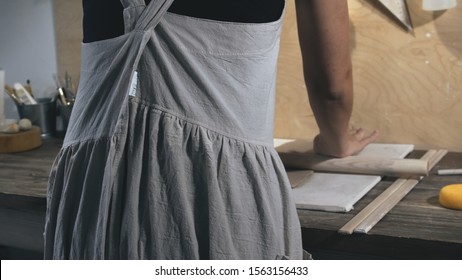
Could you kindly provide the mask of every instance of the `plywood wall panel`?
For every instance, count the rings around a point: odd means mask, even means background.
[[[281,36],[281,46],[279,58],[278,71],[275,119],[275,133],[276,137],[285,138],[313,138],[317,133],[318,129],[314,119],[314,116],[309,106],[306,88],[303,77],[302,61],[298,39],[294,1],[287,1],[283,29]]]
[[[81,43],[83,37],[82,24],[82,18],[83,14],[82,9],[82,0],[54,0],[54,14],[57,50],[58,54],[58,70],[61,77],[63,77],[66,71],[77,81],[80,75]]]
[[[351,48],[354,71],[355,101],[352,124],[370,129],[378,128],[381,133],[380,142],[393,143],[413,143],[419,148],[444,148],[455,151],[462,151],[462,0],[456,8],[442,12],[431,13],[421,10],[419,1],[409,1],[412,21],[415,27],[414,34],[410,34],[403,29],[372,1],[358,0],[349,0],[351,27]],[[279,62],[278,94],[276,107],[275,136],[280,137],[311,139],[317,132],[313,116],[308,106],[301,70],[301,60],[296,31],[293,1],[288,1],[288,8],[285,20],[281,45],[281,54]]]

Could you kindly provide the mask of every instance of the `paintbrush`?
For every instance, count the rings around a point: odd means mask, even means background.
[[[17,97],[13,88],[7,84],[5,84],[5,91],[13,100],[16,104],[17,105],[21,105],[23,104],[19,98]]]
[[[72,78],[68,73],[66,70],[65,75],[65,85],[63,89],[64,93],[68,101],[72,103],[75,101],[75,90]]]
[[[64,106],[69,106],[70,104],[71,103],[66,100],[66,96],[63,89],[61,85],[61,83],[57,74],[53,74],[53,76],[55,80],[58,92],[59,97],[61,102]]]
[[[29,94],[33,97],[34,97],[32,90],[31,84],[29,78],[26,82],[26,86],[25,84],[24,87]]]

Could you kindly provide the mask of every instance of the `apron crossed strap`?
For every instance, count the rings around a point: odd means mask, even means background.
[[[120,0],[124,8],[125,33],[135,30],[147,31],[148,30],[155,27],[159,22],[170,6],[173,2],[173,0],[153,0],[146,6],[144,0]]]
[[[130,7],[139,6],[145,6],[145,1],[143,0],[120,0],[124,8],[125,9]]]

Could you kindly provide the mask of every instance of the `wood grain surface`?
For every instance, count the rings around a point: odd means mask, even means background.
[[[462,151],[462,0],[458,0],[457,8],[439,12],[428,12],[421,9],[421,1],[408,1],[411,17],[414,27],[414,35],[407,32],[372,0],[350,0],[349,5],[351,29],[351,49],[354,71],[355,101],[352,124],[370,129],[379,129],[381,133],[379,141],[389,143],[414,143],[417,149],[447,149],[451,151]],[[287,8],[282,35],[279,64],[275,128],[275,136],[279,138],[292,138],[311,139],[318,131],[312,112],[309,108],[302,72],[301,58],[298,43],[294,5],[293,1],[287,1]]]
[[[40,147],[42,143],[40,127],[36,126],[32,126],[30,130],[11,134],[1,133],[0,131],[0,153],[21,152],[31,150]]]
[[[80,74],[81,48],[82,37],[83,39],[82,20],[83,15],[82,6],[82,0],[54,0],[53,2],[56,38],[58,65],[59,76],[64,77],[66,71],[72,77],[76,87]]]
[[[47,189],[47,183],[52,164],[62,144],[62,140],[58,139],[43,140],[43,145],[37,149],[25,152],[16,153],[0,154],[0,194],[16,195],[45,198]]]
[[[438,203],[438,195],[441,188],[446,185],[462,181],[462,176],[458,175],[452,176],[435,176],[436,170],[451,168],[451,166],[461,166],[462,158],[459,153],[448,153],[436,166],[431,172],[430,176],[423,178],[413,190],[390,211],[369,233],[373,237],[384,236],[440,242],[454,242],[451,249],[446,252],[448,257],[462,257],[462,211],[446,209]],[[388,188],[395,179],[386,178],[380,182],[365,196],[355,204],[355,208],[350,212],[342,214],[317,211],[302,210],[298,211],[302,227],[317,230],[322,230],[337,241],[331,240],[327,243],[316,244],[325,248],[333,248],[341,246],[340,242],[347,241],[352,245],[355,240],[368,239],[356,235],[345,236],[336,232],[361,211]],[[416,151],[411,154],[411,158],[420,158],[424,152]],[[407,248],[395,248],[396,254]],[[423,248],[414,248],[411,250],[423,250]],[[383,250],[387,249],[376,243]],[[458,249],[457,254],[453,253]],[[422,254],[419,258],[425,257]],[[410,244],[413,240],[408,240]],[[397,239],[393,239],[396,243]]]
[[[406,179],[398,179],[390,186],[385,190],[374,200],[366,206],[355,216],[337,231],[342,234],[352,234],[355,230],[377,207],[382,204],[387,200],[388,200],[390,196],[404,184],[406,183]]]

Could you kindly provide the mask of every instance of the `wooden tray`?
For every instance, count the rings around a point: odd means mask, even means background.
[[[0,133],[0,153],[9,153],[27,151],[42,146],[41,132],[39,126],[33,126],[30,130],[12,134]]]

